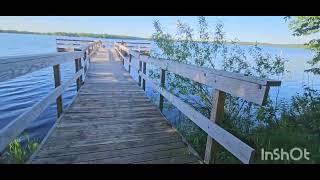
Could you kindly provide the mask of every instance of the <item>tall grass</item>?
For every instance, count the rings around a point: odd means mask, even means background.
[[[6,163],[23,164],[27,161],[32,154],[37,150],[38,146],[38,142],[34,140],[30,140],[28,136],[26,134],[20,138],[17,138],[12,141],[8,146],[6,149],[6,151],[2,154],[1,158],[0,163]],[[23,137],[26,137],[26,141],[25,146],[22,142]]]

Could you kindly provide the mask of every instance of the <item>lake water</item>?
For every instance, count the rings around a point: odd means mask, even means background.
[[[53,72],[52,66],[5,82],[0,82],[0,128],[1,128],[39,101],[54,89]],[[287,73],[281,78],[282,84],[280,88],[272,88],[270,92],[271,99],[275,99],[278,94],[278,98],[289,99],[298,92],[302,92],[302,85],[305,84],[316,89],[320,89],[320,82],[317,77],[309,73],[305,73],[304,70],[310,67],[307,63],[312,57],[312,53],[310,50],[298,48],[281,48],[265,46],[261,46],[263,50],[271,53],[280,55],[290,60],[286,65]],[[0,57],[7,56],[34,54],[39,54],[56,52],[56,40],[57,36],[31,35],[0,33]],[[30,138],[41,140],[53,125],[56,119],[56,107],[54,102],[44,113],[31,124],[25,131]],[[70,62],[61,65],[62,84],[75,72],[74,63]],[[76,86],[74,82],[62,96],[65,108],[71,103],[76,91]],[[154,94],[151,88],[147,88],[147,92],[150,97]],[[173,117],[176,113],[172,110],[168,115]],[[122,41],[113,39],[106,42]],[[134,79],[137,79],[137,74],[133,73]],[[80,38],[83,39],[95,39],[93,38]]]

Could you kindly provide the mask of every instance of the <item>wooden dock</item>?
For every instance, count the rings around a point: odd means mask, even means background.
[[[195,163],[199,162],[198,158],[189,151],[187,146],[163,116],[157,107],[153,105],[143,91],[124,68],[121,61],[115,54],[114,50],[106,49],[100,49],[97,53],[91,60],[91,64],[84,84],[79,91],[77,96],[70,108],[62,115],[53,131],[49,134],[47,139],[33,158],[30,163]]]
[[[248,164],[253,160],[255,149],[218,125],[224,117],[224,106],[226,93],[231,95],[259,105],[265,105],[271,86],[281,86],[281,81],[273,80],[181,63],[175,61],[150,57],[146,51],[150,50],[149,43],[115,43],[107,50],[101,41],[57,39],[57,50],[61,52],[38,55],[17,56],[0,58],[0,82],[15,78],[38,70],[52,66],[54,77],[54,90],[0,130],[0,152],[4,151],[11,142],[20,134],[53,103],[57,103],[57,110],[58,120],[28,162],[33,164],[54,163],[124,163],[207,163],[214,162],[217,144],[219,144],[243,163]],[[165,84],[166,72],[173,73],[197,83],[213,87],[212,94],[212,106],[210,118],[206,117],[166,89]],[[200,157],[177,131],[170,124],[162,114],[164,98],[174,106],[208,135],[204,157]],[[62,93],[75,81],[78,93],[69,108],[63,109]],[[60,64],[74,60],[76,72],[69,80],[61,84]],[[153,105],[145,93],[146,83],[154,90],[160,94],[158,106]],[[160,83],[148,77],[146,70],[149,63],[160,70]],[[134,70],[139,74],[139,82],[134,81],[129,73]],[[128,65],[128,72],[122,65]]]

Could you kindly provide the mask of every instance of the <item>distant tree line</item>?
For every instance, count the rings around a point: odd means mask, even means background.
[[[136,37],[132,36],[120,35],[102,34],[86,33],[79,33],[61,32],[34,32],[26,31],[8,30],[0,30],[0,33],[7,33],[24,34],[30,34],[47,35],[54,35],[61,36],[78,37],[85,37],[100,38],[117,39],[137,39],[141,40],[144,39],[148,39],[146,38]]]

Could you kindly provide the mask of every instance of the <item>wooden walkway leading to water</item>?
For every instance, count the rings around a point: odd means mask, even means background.
[[[217,151],[216,147],[219,144],[243,163],[251,163],[254,157],[255,150],[219,125],[224,118],[224,107],[226,94],[237,97],[258,105],[264,105],[267,101],[270,88],[281,85],[281,81],[235,73],[183,63],[173,60],[155,58],[148,55],[150,48],[139,45],[136,49],[135,43],[123,42],[113,44],[109,49],[101,48],[106,45],[99,41],[84,43],[80,40],[68,40],[77,47],[57,47],[58,52],[38,55],[32,55],[5,57],[0,58],[0,83],[48,67],[53,67],[54,83],[55,88],[44,97],[26,111],[0,129],[0,153],[36,119],[52,104],[56,102],[58,120],[30,159],[28,163],[141,163],[200,163],[211,163],[216,159]],[[194,82],[202,84],[212,88],[211,103],[212,104],[210,117],[205,116],[175,95],[168,91],[165,83],[166,75],[175,74]],[[164,98],[174,106],[198,127],[207,134],[206,148],[204,157],[199,157],[173,127],[169,123],[162,114]],[[69,108],[64,110],[62,96],[63,92],[76,81],[78,94]],[[76,72],[70,79],[61,84],[60,64],[74,60]],[[146,81],[151,88],[159,93],[159,102],[158,107],[152,104],[145,93]],[[150,64],[160,70],[159,83],[148,76],[146,70]],[[139,83],[135,82],[129,74],[133,70],[138,72]],[[128,71],[124,70],[123,64],[128,65]]]
[[[114,50],[100,48],[96,55],[91,60],[90,67],[84,83],[71,106],[62,115],[39,149],[34,155],[30,163],[137,163],[201,163],[198,157],[191,152],[187,145],[162,115],[157,107],[153,105],[145,93],[131,77],[122,65],[122,61],[116,55]]]

